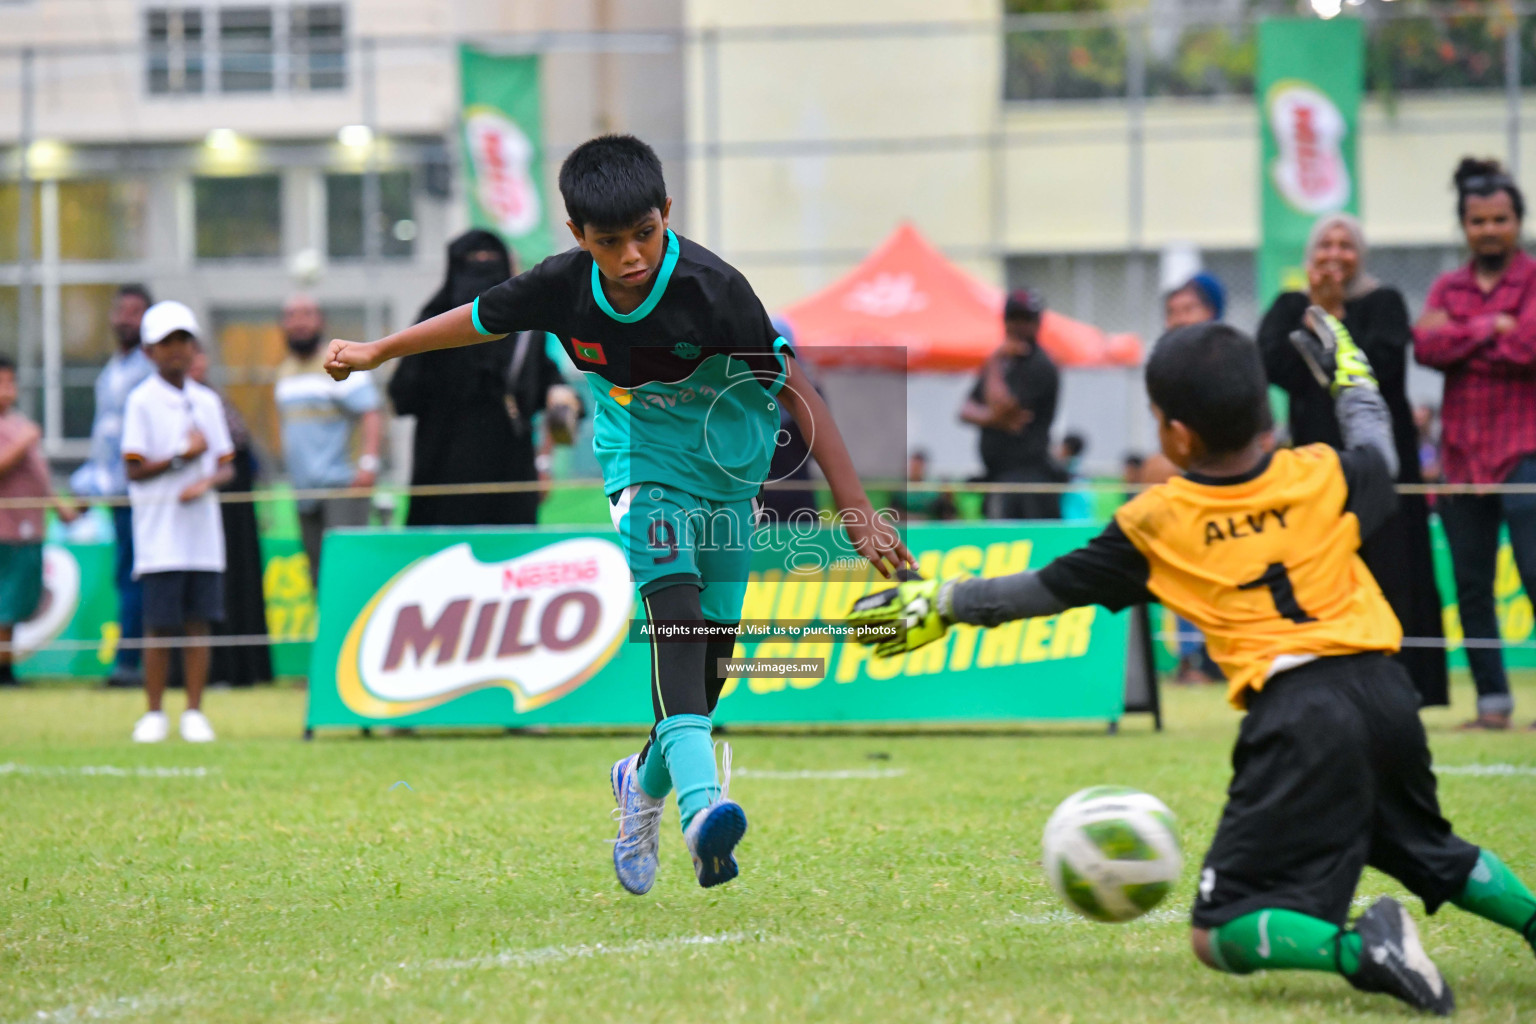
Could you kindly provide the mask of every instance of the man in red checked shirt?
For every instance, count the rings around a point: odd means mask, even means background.
[[[1518,248],[1525,205],[1519,188],[1496,161],[1465,158],[1455,172],[1459,216],[1472,258],[1469,264],[1437,278],[1414,330],[1416,361],[1445,373],[1442,426],[1444,480],[1454,484],[1536,483],[1536,262]],[[1501,524],[1507,524],[1516,565],[1527,593],[1536,594],[1536,494],[1444,495],[1437,504],[1453,559],[1462,627],[1468,640],[1497,640],[1498,627],[1493,590]],[[1468,648],[1467,655],[1478,693],[1477,716],[1463,728],[1501,730],[1510,728],[1513,705],[1500,648],[1496,643]]]

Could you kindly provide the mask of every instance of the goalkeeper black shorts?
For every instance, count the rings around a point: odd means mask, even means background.
[[[1418,712],[1419,698],[1402,666],[1383,654],[1373,653],[1319,659],[1278,675],[1251,697],[1233,754],[1234,775],[1217,832],[1202,869],[1193,915],[1194,927],[1210,929],[1261,909],[1290,909],[1344,926],[1363,867],[1370,865],[1395,878],[1423,900],[1429,914],[1461,890],[1478,858],[1479,849],[1456,836],[1440,812],[1430,752]]]

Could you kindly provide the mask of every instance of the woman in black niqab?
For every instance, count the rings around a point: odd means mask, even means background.
[[[398,414],[416,417],[411,485],[427,485],[538,481],[531,416],[543,409],[549,386],[562,380],[546,354],[542,335],[530,332],[468,346],[435,351],[404,357],[390,382],[388,392]],[[513,276],[512,260],[505,244],[488,230],[470,230],[450,243],[447,278],[420,312],[419,322],[474,300],[480,293]],[[415,497],[411,498],[406,526],[514,525],[536,523],[539,494],[532,492]]]

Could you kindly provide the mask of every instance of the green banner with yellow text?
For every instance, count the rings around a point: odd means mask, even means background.
[[[115,544],[109,543],[49,543],[44,546],[44,592],[37,611],[16,629],[17,674],[25,678],[102,678],[113,668],[120,636],[115,581]],[[263,586],[268,632],[275,642],[271,653],[276,677],[300,677],[307,671],[316,612],[306,557],[297,539],[272,537],[262,538]]]
[[[1257,86],[1261,131],[1261,201],[1262,235],[1257,268],[1259,300],[1265,308],[1281,291],[1308,290],[1302,262],[1307,235],[1319,216],[1340,211],[1359,213],[1358,117],[1363,87],[1364,61],[1363,25],[1359,20],[1341,17],[1326,21],[1311,19],[1266,19],[1260,23]]]
[[[497,233],[515,252],[521,267],[527,268],[554,252],[544,181],[539,57],[535,56],[499,56],[482,53],[464,45],[460,52],[462,101],[460,127],[466,197],[471,224]]]
[[[310,675],[308,726],[413,726],[646,725],[652,721],[650,645],[627,566],[611,532],[547,528],[536,530],[414,530],[397,533],[340,531],[327,535],[321,582],[322,608]],[[738,657],[824,659],[823,672],[805,677],[768,676],[728,680],[715,717],[718,722],[796,724],[1064,719],[1117,720],[1123,713],[1127,618],[1093,607],[992,629],[955,628],[943,641],[895,659],[877,659],[858,643],[775,634],[806,623],[840,623],[855,598],[885,585],[865,565],[831,557],[827,531],[807,537],[781,527],[758,534],[746,596]],[[926,575],[968,572],[991,576],[1038,566],[1090,539],[1093,526],[1021,524],[911,525],[906,540]]]

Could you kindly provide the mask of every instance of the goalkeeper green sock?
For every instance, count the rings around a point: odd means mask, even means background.
[[[1491,851],[1482,849],[1463,889],[1452,901],[1458,907],[1520,933],[1536,948],[1536,898],[1525,884]]]
[[[1211,951],[1218,965],[1228,973],[1245,974],[1260,970],[1307,970],[1351,974],[1358,970],[1361,945],[1360,937],[1328,922],[1290,910],[1275,909],[1252,912],[1211,931]]]

